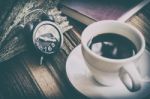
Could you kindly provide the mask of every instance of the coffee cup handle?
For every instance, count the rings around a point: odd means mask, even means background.
[[[139,72],[138,72],[136,67],[134,63],[130,63],[128,64],[127,64],[120,68],[119,75],[120,78],[123,83],[129,91],[133,92],[138,91],[141,87],[141,78]]]

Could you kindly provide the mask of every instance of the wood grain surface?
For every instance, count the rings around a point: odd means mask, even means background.
[[[65,65],[66,63],[67,58],[69,54],[76,46],[80,44],[80,35],[85,26],[81,26],[83,28],[80,28],[81,23],[80,25],[78,22],[78,26],[75,26],[75,28],[69,31],[64,34],[64,44],[60,51],[54,56],[50,57],[47,57],[43,65],[39,65],[40,56],[33,51],[32,51],[28,49],[26,52],[22,53],[15,57],[9,60],[2,63],[0,63],[0,99],[88,99],[88,98],[79,93],[70,83],[66,75]],[[7,3],[4,2],[3,9],[8,11],[0,12],[3,16],[0,16],[0,31],[1,31],[0,35],[7,35],[11,29],[13,27],[20,23],[22,19],[21,18],[18,22],[18,17],[16,16],[20,16],[23,14],[21,14],[23,10],[22,9],[28,8],[28,6],[34,2],[35,4],[34,0],[29,1],[25,0],[6,0]],[[143,8],[143,9],[130,19],[129,19],[127,23],[131,24],[136,27],[145,35],[147,42],[147,46],[149,46],[149,42],[150,38],[149,34],[150,28],[150,3],[149,5]],[[45,7],[45,4],[41,2],[36,4],[35,8]],[[6,38],[5,37],[0,39],[0,46],[4,46]],[[19,44],[21,45],[15,45],[18,47],[22,46],[22,50],[23,49],[28,45],[24,44]],[[23,39],[20,39],[19,35],[16,35],[18,39],[18,42],[22,42]],[[13,44],[13,40],[10,36],[10,40],[12,43],[10,44]],[[72,24],[76,25],[76,22],[72,21],[71,20]],[[150,95],[144,98],[145,99],[149,99]],[[5,8],[5,5],[9,5],[10,6]],[[21,49],[17,49],[16,52],[21,50]],[[16,2],[18,3],[13,3]]]

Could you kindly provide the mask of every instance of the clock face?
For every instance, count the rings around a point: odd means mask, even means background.
[[[45,54],[52,54],[59,50],[60,49],[61,41],[62,43],[61,39],[60,32],[57,27],[53,26],[55,25],[47,24],[41,24],[37,26],[34,31],[33,36],[33,42],[36,48],[40,51]]]

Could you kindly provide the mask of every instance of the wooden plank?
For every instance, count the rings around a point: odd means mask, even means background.
[[[40,88],[38,88],[36,84],[31,77],[31,76],[26,69],[26,66],[22,64],[19,60],[21,55],[16,57],[15,58],[4,63],[1,63],[0,66],[0,97],[3,97],[0,99],[46,99],[43,96],[42,91],[41,93]]]
[[[27,52],[20,55],[11,60],[8,61],[0,64],[0,99],[53,99],[73,99],[71,98],[80,99],[87,99],[87,98],[74,89],[70,83],[66,75],[65,65],[66,63],[67,58],[71,51],[79,44],[80,44],[80,38],[79,33],[74,30],[73,30],[66,32],[64,35],[64,44],[60,51],[54,56],[52,57],[47,57],[44,65],[39,66],[39,59],[40,57],[32,52]],[[23,4],[25,6],[21,7],[18,5],[20,10],[17,10],[18,12],[17,18],[11,18],[10,21],[14,22],[13,25],[4,23],[6,24],[3,25],[5,33],[8,33],[7,37],[3,40],[9,40],[9,36],[10,37],[10,41],[13,42],[13,40],[16,36],[15,35],[12,39],[8,31],[12,28],[17,24],[19,24],[23,17],[25,9],[29,9],[38,8],[48,9],[48,6],[45,7],[45,3],[41,1],[42,2],[34,3],[36,2],[31,0]],[[149,20],[150,22],[149,12],[150,8],[147,6],[135,16],[130,19],[127,23],[132,24],[142,31],[148,35],[149,35],[149,27],[150,25]],[[16,47],[22,45],[23,41],[21,44],[16,43]],[[16,52],[20,50],[24,49],[24,47],[20,49],[17,48]],[[31,4],[35,4],[37,6],[32,7]],[[22,39],[19,39],[18,42],[22,42]],[[9,46],[14,43],[12,43],[7,43],[9,44]],[[17,36],[18,38],[22,38],[18,35]],[[15,9],[11,12],[16,11]],[[18,19],[19,16],[23,16],[19,18]],[[7,20],[9,21],[9,17]],[[146,36],[148,39],[150,38]],[[45,8],[43,8],[44,5]],[[14,19],[15,21],[12,20]]]
[[[53,76],[52,72],[44,65],[40,65],[39,61],[40,59],[40,57],[39,56],[34,54],[30,52],[26,52],[28,53],[24,53],[20,58],[21,60],[22,61],[20,62],[26,66],[26,70],[28,70],[28,72],[32,78],[32,80],[37,84],[37,88],[38,87],[42,90],[40,90],[46,98],[51,99],[65,99],[64,96],[61,91],[58,84],[57,83],[57,82]]]

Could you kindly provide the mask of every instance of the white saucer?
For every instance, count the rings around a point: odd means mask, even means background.
[[[119,81],[117,85],[115,86],[109,87],[103,86],[99,84],[93,79],[91,74],[89,70],[86,65],[81,52],[81,45],[79,45],[71,52],[67,60],[66,67],[66,69],[67,75],[72,85],[81,93],[86,96],[90,98],[94,98],[111,99],[141,99],[146,96],[149,95],[150,95],[150,82],[143,82],[142,84],[142,88],[140,91],[134,92],[129,92],[125,87],[120,80],[117,81]],[[147,79],[149,79],[150,77],[150,54],[146,49],[142,57],[138,63],[137,64],[139,67],[139,71],[141,74],[142,78]]]

